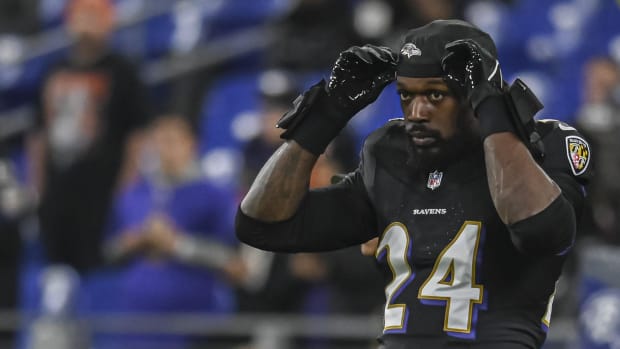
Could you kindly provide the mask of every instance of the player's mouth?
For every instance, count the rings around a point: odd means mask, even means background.
[[[439,132],[435,130],[429,129],[426,125],[418,123],[409,123],[405,125],[405,128],[415,146],[420,148],[429,147],[435,146],[439,141],[441,137]]]
[[[413,132],[411,136],[413,142],[416,146],[425,147],[433,145],[437,140],[437,138],[433,136],[426,134],[421,133],[417,133]]]
[[[436,144],[440,138],[438,132],[428,129],[425,127],[417,126],[413,126],[407,127],[407,132],[410,136],[415,146],[420,147],[428,147],[432,146]]]

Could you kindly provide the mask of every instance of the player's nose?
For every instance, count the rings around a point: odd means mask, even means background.
[[[421,122],[428,121],[429,117],[429,109],[427,105],[426,97],[422,95],[417,95],[411,100],[410,105],[407,111],[405,116],[407,120],[417,122]]]

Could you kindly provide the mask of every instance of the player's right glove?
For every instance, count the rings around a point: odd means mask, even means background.
[[[369,104],[375,101],[385,86],[394,80],[398,57],[389,48],[366,45],[362,47],[354,46],[341,53],[333,68],[328,82],[322,80],[300,95],[294,102],[294,107],[283,116],[276,126],[285,130],[280,137],[286,139],[293,139],[305,149],[316,155],[323,153],[328,145],[340,132],[352,117]]]

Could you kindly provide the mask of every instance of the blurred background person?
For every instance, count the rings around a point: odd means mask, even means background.
[[[0,299],[0,313],[10,313],[19,306],[20,289],[19,284],[20,279],[22,239],[20,226],[26,218],[34,212],[34,203],[32,199],[32,194],[27,189],[26,185],[20,177],[14,160],[11,155],[15,146],[15,134],[2,134],[0,138],[0,288],[2,292]],[[14,344],[14,333],[10,331],[0,329],[0,348],[12,348]],[[2,120],[0,120],[0,129],[2,129]]]
[[[109,261],[116,264],[115,273],[112,280],[117,285],[114,294],[107,296],[114,299],[112,310],[130,313],[197,313],[210,314],[231,312],[235,307],[232,289],[226,284],[226,266],[233,253],[236,240],[232,231],[232,219],[235,206],[232,195],[216,187],[205,179],[196,157],[196,140],[191,126],[186,118],[176,114],[168,114],[157,118],[150,128],[151,156],[146,156],[146,172],[134,183],[121,192],[115,203],[110,222],[105,254]],[[191,343],[182,337],[145,336],[140,338],[116,338],[100,345],[107,348],[189,348]],[[193,252],[201,246],[207,251]]]
[[[342,47],[347,47],[361,42],[353,27],[353,21],[350,4],[346,1],[314,0],[301,0],[294,3],[291,11],[275,22],[276,35],[267,52],[266,63],[267,67],[272,68],[277,67],[302,72],[321,70],[331,67],[333,57],[337,57]]]
[[[241,267],[237,269],[244,272],[238,275],[239,311],[248,313],[313,314],[346,314],[367,315],[381,307],[383,294],[380,277],[373,259],[362,255],[358,247],[324,254],[283,254],[264,251],[242,244],[237,262]],[[245,191],[271,153],[282,144],[281,129],[275,127],[276,123],[291,106],[299,91],[296,75],[280,70],[269,70],[259,78],[259,104],[260,132],[244,146],[244,164],[241,177],[241,189]],[[345,130],[330,146],[326,154],[319,159],[313,171],[310,185],[315,188],[327,186],[340,175],[351,171],[357,166],[355,140],[352,130]],[[296,341],[295,347],[304,348],[319,344],[326,348],[338,348],[359,347],[359,342],[333,341],[326,342],[306,341]]]
[[[293,74],[283,69],[270,69],[261,74],[257,84],[259,99],[257,107],[258,131],[255,136],[248,140],[243,146],[242,152],[243,160],[243,166],[240,177],[240,188],[243,193],[247,190],[264,163],[269,157],[283,142],[280,136],[282,130],[275,126],[284,113],[291,107],[294,100],[300,93],[298,82]]]
[[[20,307],[20,272],[22,268],[22,252],[23,244],[21,234],[21,225],[33,212],[35,203],[32,193],[29,189],[15,154],[21,150],[22,138],[28,127],[22,127],[14,128],[15,124],[7,118],[0,118],[0,287],[3,291],[0,300],[0,313],[10,314]],[[40,0],[2,0],[0,4],[0,51],[4,51],[1,42],[7,39],[36,33],[41,28],[37,14],[37,4]],[[0,329],[0,348],[14,348],[16,344],[14,330]],[[0,58],[0,81],[4,77],[3,71],[7,69],[4,63],[5,59]],[[0,97],[8,93],[8,89],[0,82]]]
[[[620,66],[609,57],[594,57],[587,62],[583,71],[584,88],[583,93],[583,103],[577,113],[576,122],[578,126],[592,141],[591,143],[596,166],[596,178],[589,190],[590,194],[588,202],[590,207],[587,218],[591,222],[589,235],[593,235],[603,242],[616,245],[620,244],[620,181],[620,131]]]
[[[258,250],[242,243],[236,263],[240,272],[237,276],[237,290],[239,298],[239,311],[245,313],[277,313],[300,314],[304,312],[304,308],[307,303],[308,295],[312,293],[312,286],[310,282],[293,274],[289,261],[291,256],[284,254],[279,254]],[[240,176],[240,192],[245,193],[263,165],[273,151],[283,143],[280,137],[282,130],[275,127],[276,123],[290,107],[293,101],[300,93],[295,75],[283,69],[270,69],[260,75],[257,85],[259,97],[257,108],[259,124],[257,134],[243,145],[242,153],[243,157],[243,165]]]
[[[362,0],[357,3],[354,9],[354,27],[358,35],[373,42],[396,48],[400,45],[400,38],[407,30],[420,26],[437,19],[462,18],[462,2],[453,0]]]
[[[372,266],[372,261],[362,257],[358,249],[352,254],[347,253],[330,255],[308,254],[287,255],[260,251],[245,245],[241,248],[240,258],[245,261],[246,269],[251,275],[246,275],[242,284],[241,311],[292,312],[301,312],[304,308],[303,304],[312,284],[330,287],[331,282],[339,283],[334,292],[339,287],[351,287],[359,290],[359,282],[346,286],[349,277],[353,277],[359,272],[360,276],[368,272],[368,265]],[[289,108],[300,93],[296,75],[282,70],[267,70],[259,80],[259,89],[260,99],[259,106],[260,132],[245,144],[243,152],[244,165],[241,174],[241,190],[245,192],[271,153],[282,144],[281,129],[275,127],[278,121]],[[335,175],[346,173],[353,170],[357,166],[355,140],[351,130],[347,130],[333,142],[326,155],[320,158],[313,172],[310,185],[317,188],[329,185]],[[377,303],[371,301],[362,306],[360,301],[355,307],[355,297],[345,296],[340,301],[330,300],[331,295],[326,297],[325,303],[335,306],[334,311],[346,310],[345,312],[365,312]],[[371,293],[378,289],[366,283],[364,289]],[[345,255],[359,257],[347,264]],[[347,272],[348,276],[344,277],[340,271],[344,272],[349,267],[356,270]],[[357,292],[357,296],[364,297],[365,292]],[[380,291],[378,297],[382,296]]]
[[[576,269],[575,277],[571,283],[561,284],[559,290],[566,299],[572,300],[577,311],[570,314],[579,318],[580,341],[579,347],[584,349],[597,348],[613,348],[619,345],[620,299],[620,255],[618,247],[620,240],[620,167],[620,66],[609,56],[594,56],[585,62],[582,72],[583,83],[582,103],[577,112],[576,124],[591,141],[595,167],[595,179],[589,188],[584,218],[586,225],[580,236],[578,254],[574,255],[568,269]]]
[[[20,33],[25,34],[30,33],[34,33],[40,26],[37,16],[36,9],[37,0],[4,0],[0,2],[0,33]]]
[[[100,264],[101,234],[114,192],[118,185],[124,161],[128,156],[126,150],[138,130],[147,122],[147,110],[143,86],[134,67],[107,45],[115,24],[115,10],[110,0],[72,0],[66,10],[65,27],[75,41],[67,55],[48,70],[40,89],[37,127],[30,140],[31,180],[40,193],[40,206],[39,215],[43,244],[50,263],[65,263],[83,272]]]
[[[370,314],[381,310],[383,303],[380,298],[383,294],[381,275],[378,270],[374,256],[369,257],[361,253],[358,246],[326,253],[314,254],[300,254],[292,255],[292,269],[299,275],[306,275],[308,279],[325,282],[330,292],[329,305],[329,312],[336,314]],[[310,188],[318,188],[325,187],[342,179],[342,175],[355,170],[355,164],[350,161],[356,158],[352,135],[346,132],[337,137],[319,158],[312,172],[310,183]]]

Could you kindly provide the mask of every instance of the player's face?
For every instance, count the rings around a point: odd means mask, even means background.
[[[476,122],[471,109],[465,106],[451,91],[442,78],[412,78],[398,76],[397,81],[397,89],[405,119],[406,131],[410,135],[414,148],[422,161],[438,161],[450,155],[458,152],[476,138],[475,129]]]

